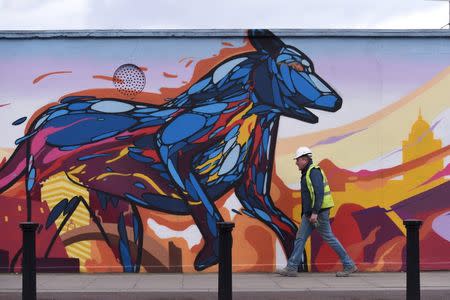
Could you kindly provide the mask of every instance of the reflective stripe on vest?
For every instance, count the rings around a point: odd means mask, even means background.
[[[306,181],[312,204],[311,206],[313,209],[315,201],[315,197],[314,188],[310,177],[310,173],[313,168],[316,168],[320,170],[323,177],[324,193],[323,203],[322,204],[321,209],[329,208],[334,206],[334,202],[332,197],[330,188],[326,177],[323,171],[318,166],[311,164],[306,173]]]

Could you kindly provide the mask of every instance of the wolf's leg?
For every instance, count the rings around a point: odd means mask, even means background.
[[[26,191],[27,205],[27,221],[31,223],[32,217],[32,205],[33,195],[35,195],[38,190],[39,183],[36,182],[37,172],[37,170],[34,165],[34,159],[33,155],[30,154],[29,145],[27,145],[27,168],[25,182]]]
[[[214,127],[206,125],[212,116],[208,116],[197,114],[186,113],[185,115],[182,114],[169,123],[158,136],[159,153],[162,160],[166,165],[172,180],[177,186],[188,205],[192,216],[202,235],[205,243],[195,260],[195,266],[196,270],[202,270],[218,262],[218,231],[215,223],[224,220],[215,206],[213,200],[209,199],[201,184],[192,171],[192,161],[194,156],[199,153],[207,146],[208,140],[204,140],[210,130]],[[194,149],[192,145],[197,146]]]
[[[139,273],[142,261],[143,241],[143,227],[141,218],[138,210],[136,205],[130,203],[131,207],[131,220],[133,231],[133,238],[128,237],[126,226],[125,213],[121,212],[119,216],[118,225],[119,243],[118,248],[119,258],[121,263],[123,267],[124,272],[132,272]],[[132,253],[130,245],[130,241],[134,242],[136,246],[136,253]]]
[[[241,184],[236,187],[235,190],[237,196],[244,208],[245,213],[258,219],[271,228],[278,236],[288,257],[292,251],[297,229],[296,225],[280,210],[274,204],[271,198],[270,193],[271,178],[275,147],[276,133],[278,126],[278,121],[269,122],[261,118],[256,129],[255,140],[252,147],[252,155],[249,162],[242,179]],[[263,137],[272,137],[265,139]]]
[[[190,199],[187,202],[190,208],[191,214],[204,239],[204,246],[196,257],[194,266],[196,270],[202,270],[217,263],[218,261],[218,230],[216,224],[218,222],[223,221],[223,219],[213,202],[209,200],[205,193],[192,173],[190,173],[188,177],[183,182]]]
[[[176,160],[169,158],[168,162],[171,167],[169,167],[169,171],[177,184],[182,190],[184,194],[192,216],[204,239],[204,246],[196,257],[194,266],[196,270],[202,270],[217,263],[218,261],[218,232],[216,223],[223,220],[223,219],[213,202],[209,199],[196,178],[191,172],[181,173],[174,167]]]
[[[139,273],[141,265],[142,260],[143,240],[143,226],[141,218],[138,210],[136,205],[135,204],[131,204],[132,210],[132,221],[133,225],[134,241],[135,242],[137,251],[136,252],[136,256],[134,264],[134,271],[135,273]]]
[[[297,229],[296,225],[280,210],[276,207],[275,207],[271,198],[268,194],[265,195],[257,191],[261,190],[254,183],[248,184],[243,183],[235,189],[236,194],[244,208],[244,213],[261,221],[272,229],[278,236],[283,246],[287,257],[289,257],[292,251]]]
[[[121,213],[119,217],[118,223],[119,243],[119,253],[120,261],[123,267],[124,272],[133,272],[134,270],[131,255],[131,251],[130,249],[128,235],[126,229],[125,218],[123,213]]]
[[[57,238],[62,230],[77,208],[80,202],[80,198],[78,196],[74,196],[68,203],[67,199],[65,199],[60,202],[61,204],[64,200],[67,204],[64,210],[67,214],[66,215],[54,234],[48,246],[44,256],[47,259],[53,246]],[[54,221],[50,223],[49,224],[49,220],[47,220],[46,228],[48,228]],[[50,218],[53,212],[57,209],[56,205],[55,208],[51,211],[50,216]],[[62,212],[60,211],[55,212],[57,213],[56,217],[60,215]]]
[[[142,261],[143,241],[143,227],[140,215],[136,205],[124,199],[102,191],[95,191],[91,190],[95,200],[100,202],[101,209],[105,214],[107,216],[118,216],[118,227],[119,243],[117,248],[113,247],[101,224],[103,223],[96,214],[95,214],[84,199],[82,199],[83,203],[89,211],[91,216],[102,234],[106,242],[110,247],[115,256],[119,259],[123,267],[124,272],[139,272]],[[131,222],[133,230],[133,238],[129,238],[126,228],[125,215],[130,213],[129,207],[131,207]],[[130,240],[135,243],[136,253],[132,253],[130,246]]]
[[[223,220],[216,207],[209,202],[205,206],[205,202],[201,200],[189,201],[192,216],[204,239],[205,244],[197,256],[194,265],[196,270],[200,271],[217,263],[218,262],[219,252],[218,232],[216,223]]]

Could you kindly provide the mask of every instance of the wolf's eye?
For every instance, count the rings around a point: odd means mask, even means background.
[[[304,68],[302,64],[295,62],[291,63],[289,63],[288,66],[294,69],[299,72],[305,71],[304,70]]]

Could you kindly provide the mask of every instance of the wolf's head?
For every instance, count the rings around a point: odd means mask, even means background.
[[[296,48],[285,44],[271,32],[267,30],[249,30],[248,35],[251,43],[260,54],[260,59],[261,63],[254,69],[252,76],[254,87],[254,92],[253,101],[260,105],[264,105],[271,108],[272,111],[280,112],[283,115],[311,123],[318,123],[318,117],[305,108],[310,108],[333,112],[339,110],[342,104],[342,100],[338,94],[322,79],[315,73],[312,61],[303,53]]]

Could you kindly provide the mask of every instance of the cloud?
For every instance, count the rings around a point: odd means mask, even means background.
[[[85,28],[87,24],[85,20],[89,0],[79,0],[75,1],[67,0],[54,0],[40,1],[30,0],[26,1],[0,0],[0,29],[5,30],[52,29],[68,29]]]
[[[407,15],[402,15],[394,17],[390,17],[376,24],[375,28],[383,29],[384,28],[411,29],[409,28],[421,28],[425,29],[428,28],[439,29],[449,22],[448,21],[449,16],[447,11],[441,7],[429,7],[431,8],[415,11]]]
[[[371,1],[341,0],[294,1],[290,0],[230,0],[226,1],[206,0],[179,1],[173,0],[134,1],[122,0],[49,0],[45,1],[31,0],[26,1],[0,0],[0,29],[121,29],[206,28],[210,29],[221,28],[398,28],[438,28],[446,23],[447,3],[443,2],[416,0],[380,0],[376,2]]]

